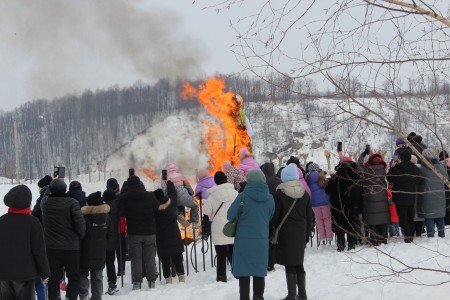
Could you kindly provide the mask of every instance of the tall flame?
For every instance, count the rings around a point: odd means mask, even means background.
[[[226,85],[223,79],[219,77],[208,78],[204,83],[199,84],[197,88],[187,83],[184,84],[181,96],[183,100],[193,99],[196,98],[200,104],[209,114],[215,118],[215,122],[207,121],[203,122],[206,129],[206,134],[204,140],[210,158],[209,162],[211,171],[221,170],[224,161],[230,161],[235,165],[239,165],[239,148],[246,147],[251,151],[251,140],[241,119],[241,106],[236,100],[235,95],[231,90],[225,91]]]

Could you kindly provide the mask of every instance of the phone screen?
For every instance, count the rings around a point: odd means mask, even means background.
[[[337,147],[337,151],[342,151],[342,142],[338,142]]]
[[[134,168],[130,168],[129,171],[129,177],[135,175],[135,171]]]
[[[59,167],[59,178],[64,178],[65,176],[65,167]]]
[[[167,170],[162,170],[162,180],[167,180]]]
[[[59,174],[59,167],[55,166],[54,168],[53,177],[57,177]]]

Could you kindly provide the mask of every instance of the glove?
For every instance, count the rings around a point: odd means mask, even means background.
[[[42,278],[41,280],[44,285],[48,285],[49,280],[48,276],[47,278]]]

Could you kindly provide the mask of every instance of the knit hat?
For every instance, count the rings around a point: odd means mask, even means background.
[[[353,162],[352,158],[349,157],[349,156],[345,156],[341,158],[340,161],[341,162]]]
[[[102,196],[101,192],[99,191],[92,193],[87,197],[86,201],[89,206],[95,206],[99,205],[103,203]]]
[[[116,199],[116,194],[113,190],[109,189],[106,189],[103,193],[103,201],[106,202],[112,201]]]
[[[119,185],[117,180],[114,178],[110,178],[107,180],[106,187],[107,189],[111,189],[115,190],[118,189]]]
[[[39,188],[42,188],[49,185],[53,179],[51,176],[47,175],[45,176],[41,179],[39,180],[37,185],[38,185]]]
[[[312,163],[310,164],[309,164],[307,168],[308,172],[318,171],[319,172],[321,168],[320,167],[317,163]]]
[[[438,155],[435,150],[431,148],[426,148],[428,149],[423,150],[422,155],[426,157],[429,160],[438,159]]]
[[[72,181],[69,185],[69,190],[82,190],[82,186],[81,186],[80,182],[76,181]]]
[[[404,140],[400,137],[397,137],[395,142],[396,144],[396,146],[398,146],[402,144],[405,144]]]
[[[66,193],[67,187],[66,183],[61,179],[55,179],[50,183],[49,188],[52,195],[62,195]]]
[[[4,202],[7,207],[22,209],[28,208],[31,206],[32,194],[30,190],[27,186],[23,185],[18,185],[9,190],[9,191],[4,197]]]
[[[128,182],[128,186],[135,186],[140,184],[140,182],[141,182],[139,177],[135,175],[133,175],[129,177],[127,181]]]
[[[227,177],[224,172],[218,171],[214,174],[214,181],[216,185],[224,184],[227,183]]]
[[[449,158],[449,156],[447,152],[448,151],[442,150],[444,151],[440,151],[439,154],[439,160],[442,161]]]
[[[207,169],[201,169],[197,171],[197,176],[199,180],[204,178],[210,175],[209,174],[209,173]]]
[[[299,180],[299,175],[298,170],[296,164],[292,163],[290,164],[282,170],[281,175],[281,180],[284,182],[288,181]]]
[[[409,151],[405,149],[406,150],[400,151],[400,158],[403,162],[410,161],[411,161],[411,155],[410,151]]]
[[[266,182],[266,178],[264,174],[261,170],[257,169],[259,170],[250,170],[246,177],[247,184],[248,183]]]
[[[223,172],[227,173],[230,169],[232,166],[231,162],[229,161],[225,161],[222,166],[222,168]]]

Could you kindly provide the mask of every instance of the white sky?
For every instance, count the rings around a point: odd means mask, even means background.
[[[137,62],[131,62],[129,55],[138,58],[153,51],[163,61],[169,58],[161,56],[166,50],[154,45],[164,42],[164,34],[173,35],[168,40],[180,56],[180,60],[190,57],[190,50],[195,58],[196,62],[186,67],[185,72],[180,72],[182,76],[212,75],[217,72],[224,73],[239,72],[241,68],[230,51],[230,46],[235,42],[235,35],[229,26],[230,12],[225,11],[218,14],[212,9],[203,10],[208,1],[185,1],[149,0],[135,1],[133,8],[142,11],[141,17],[150,23],[141,26],[153,27],[152,22],[162,22],[165,29],[157,29],[153,31],[162,35],[153,43],[130,43],[130,48],[141,48],[139,55],[130,54],[137,49],[116,50],[114,37],[103,35],[104,27],[109,26],[114,32],[114,16],[109,16],[106,24],[97,25],[107,19],[98,21],[99,10],[106,15],[119,12],[124,8],[107,5],[103,11],[96,6],[79,6],[59,5],[58,0],[37,0],[32,8],[26,0],[2,0],[0,7],[0,110],[11,110],[32,99],[58,97],[68,93],[80,93],[85,89],[105,88],[117,84],[121,86],[130,85],[140,79],[149,82],[163,76],[172,76],[174,72],[158,70],[161,66],[147,67],[158,63],[152,62],[141,67],[155,71],[138,71]],[[132,23],[122,22],[118,27],[128,28],[124,35],[134,32],[134,28],[143,23],[139,19]],[[139,30],[153,32],[147,28],[137,28],[135,37],[139,42]],[[127,20],[126,13],[121,13],[117,20]],[[126,45],[130,41],[120,41],[117,49]],[[76,2],[86,4],[86,0],[81,0]],[[175,60],[174,65],[179,66],[180,62]],[[83,17],[79,14],[89,14]],[[160,21],[156,16],[162,16]]]

